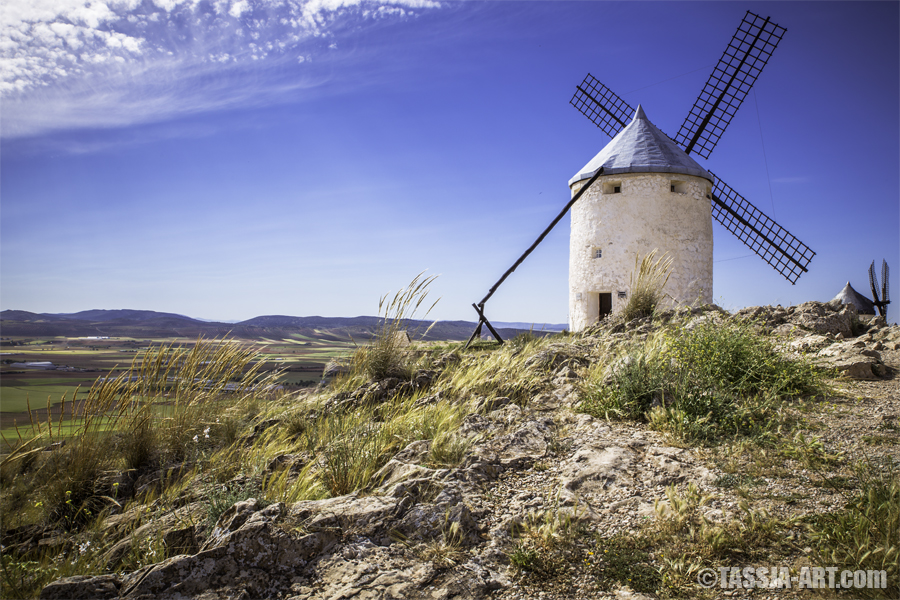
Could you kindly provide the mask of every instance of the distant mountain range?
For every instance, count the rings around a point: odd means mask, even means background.
[[[344,317],[299,317],[276,315],[261,316],[235,323],[223,323],[196,319],[177,314],[143,310],[91,310],[65,314],[43,314],[17,310],[0,311],[0,336],[14,336],[47,337],[58,336],[77,337],[98,336],[148,338],[171,337],[220,337],[228,335],[239,338],[254,339],[264,338],[279,339],[297,333],[311,337],[344,340],[351,336],[355,339],[366,339],[372,337],[380,321],[378,317],[364,316],[348,318]],[[465,321],[439,321],[429,330],[426,340],[460,340],[469,338],[476,323]],[[512,337],[523,331],[561,331],[567,326],[558,324],[530,324],[519,322],[492,322],[503,338]],[[410,321],[407,328],[423,332],[431,325],[431,321]]]

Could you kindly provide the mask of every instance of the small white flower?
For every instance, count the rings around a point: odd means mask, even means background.
[[[209,435],[210,427],[206,427],[203,432],[205,438],[209,439]]]
[[[195,443],[197,443],[199,440],[198,435],[196,435],[192,438]]]
[[[79,545],[79,553],[81,554],[85,554],[90,547],[91,545],[90,541],[87,541]]]

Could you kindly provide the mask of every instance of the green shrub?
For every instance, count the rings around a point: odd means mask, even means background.
[[[653,427],[683,438],[709,440],[725,435],[758,435],[777,425],[780,417],[776,400],[819,391],[822,378],[811,365],[803,361],[792,361],[781,356],[768,340],[753,332],[750,325],[722,322],[705,321],[693,324],[691,328],[679,327],[663,332],[642,344],[633,346],[607,371],[599,367],[589,377],[583,391],[582,411],[600,417],[649,421]]]
[[[671,374],[663,362],[658,357],[639,348],[625,356],[614,368],[609,385],[604,382],[595,383],[591,400],[583,406],[586,412],[590,412],[596,416],[643,420],[645,415],[656,399],[661,399],[671,385]]]
[[[690,329],[678,328],[667,338],[667,357],[676,363],[677,368],[702,384],[742,396],[762,395],[789,397],[817,392],[820,387],[820,378],[812,365],[805,361],[787,359],[774,349],[771,341],[755,332],[750,324],[704,320]]]

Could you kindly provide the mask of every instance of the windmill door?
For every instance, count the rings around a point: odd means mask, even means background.
[[[599,293],[599,319],[602,320],[608,315],[612,312],[612,293]]]

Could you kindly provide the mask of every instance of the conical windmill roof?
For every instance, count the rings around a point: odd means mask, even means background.
[[[588,163],[569,181],[569,185],[585,179],[589,179],[603,166],[605,175],[620,173],[646,173],[651,172],[693,175],[713,181],[712,176],[687,154],[674,142],[649,121],[640,104],[631,122],[623,129]]]
[[[831,301],[838,301],[842,304],[853,304],[861,314],[876,314],[874,302],[857,292],[848,282],[844,287]]]

